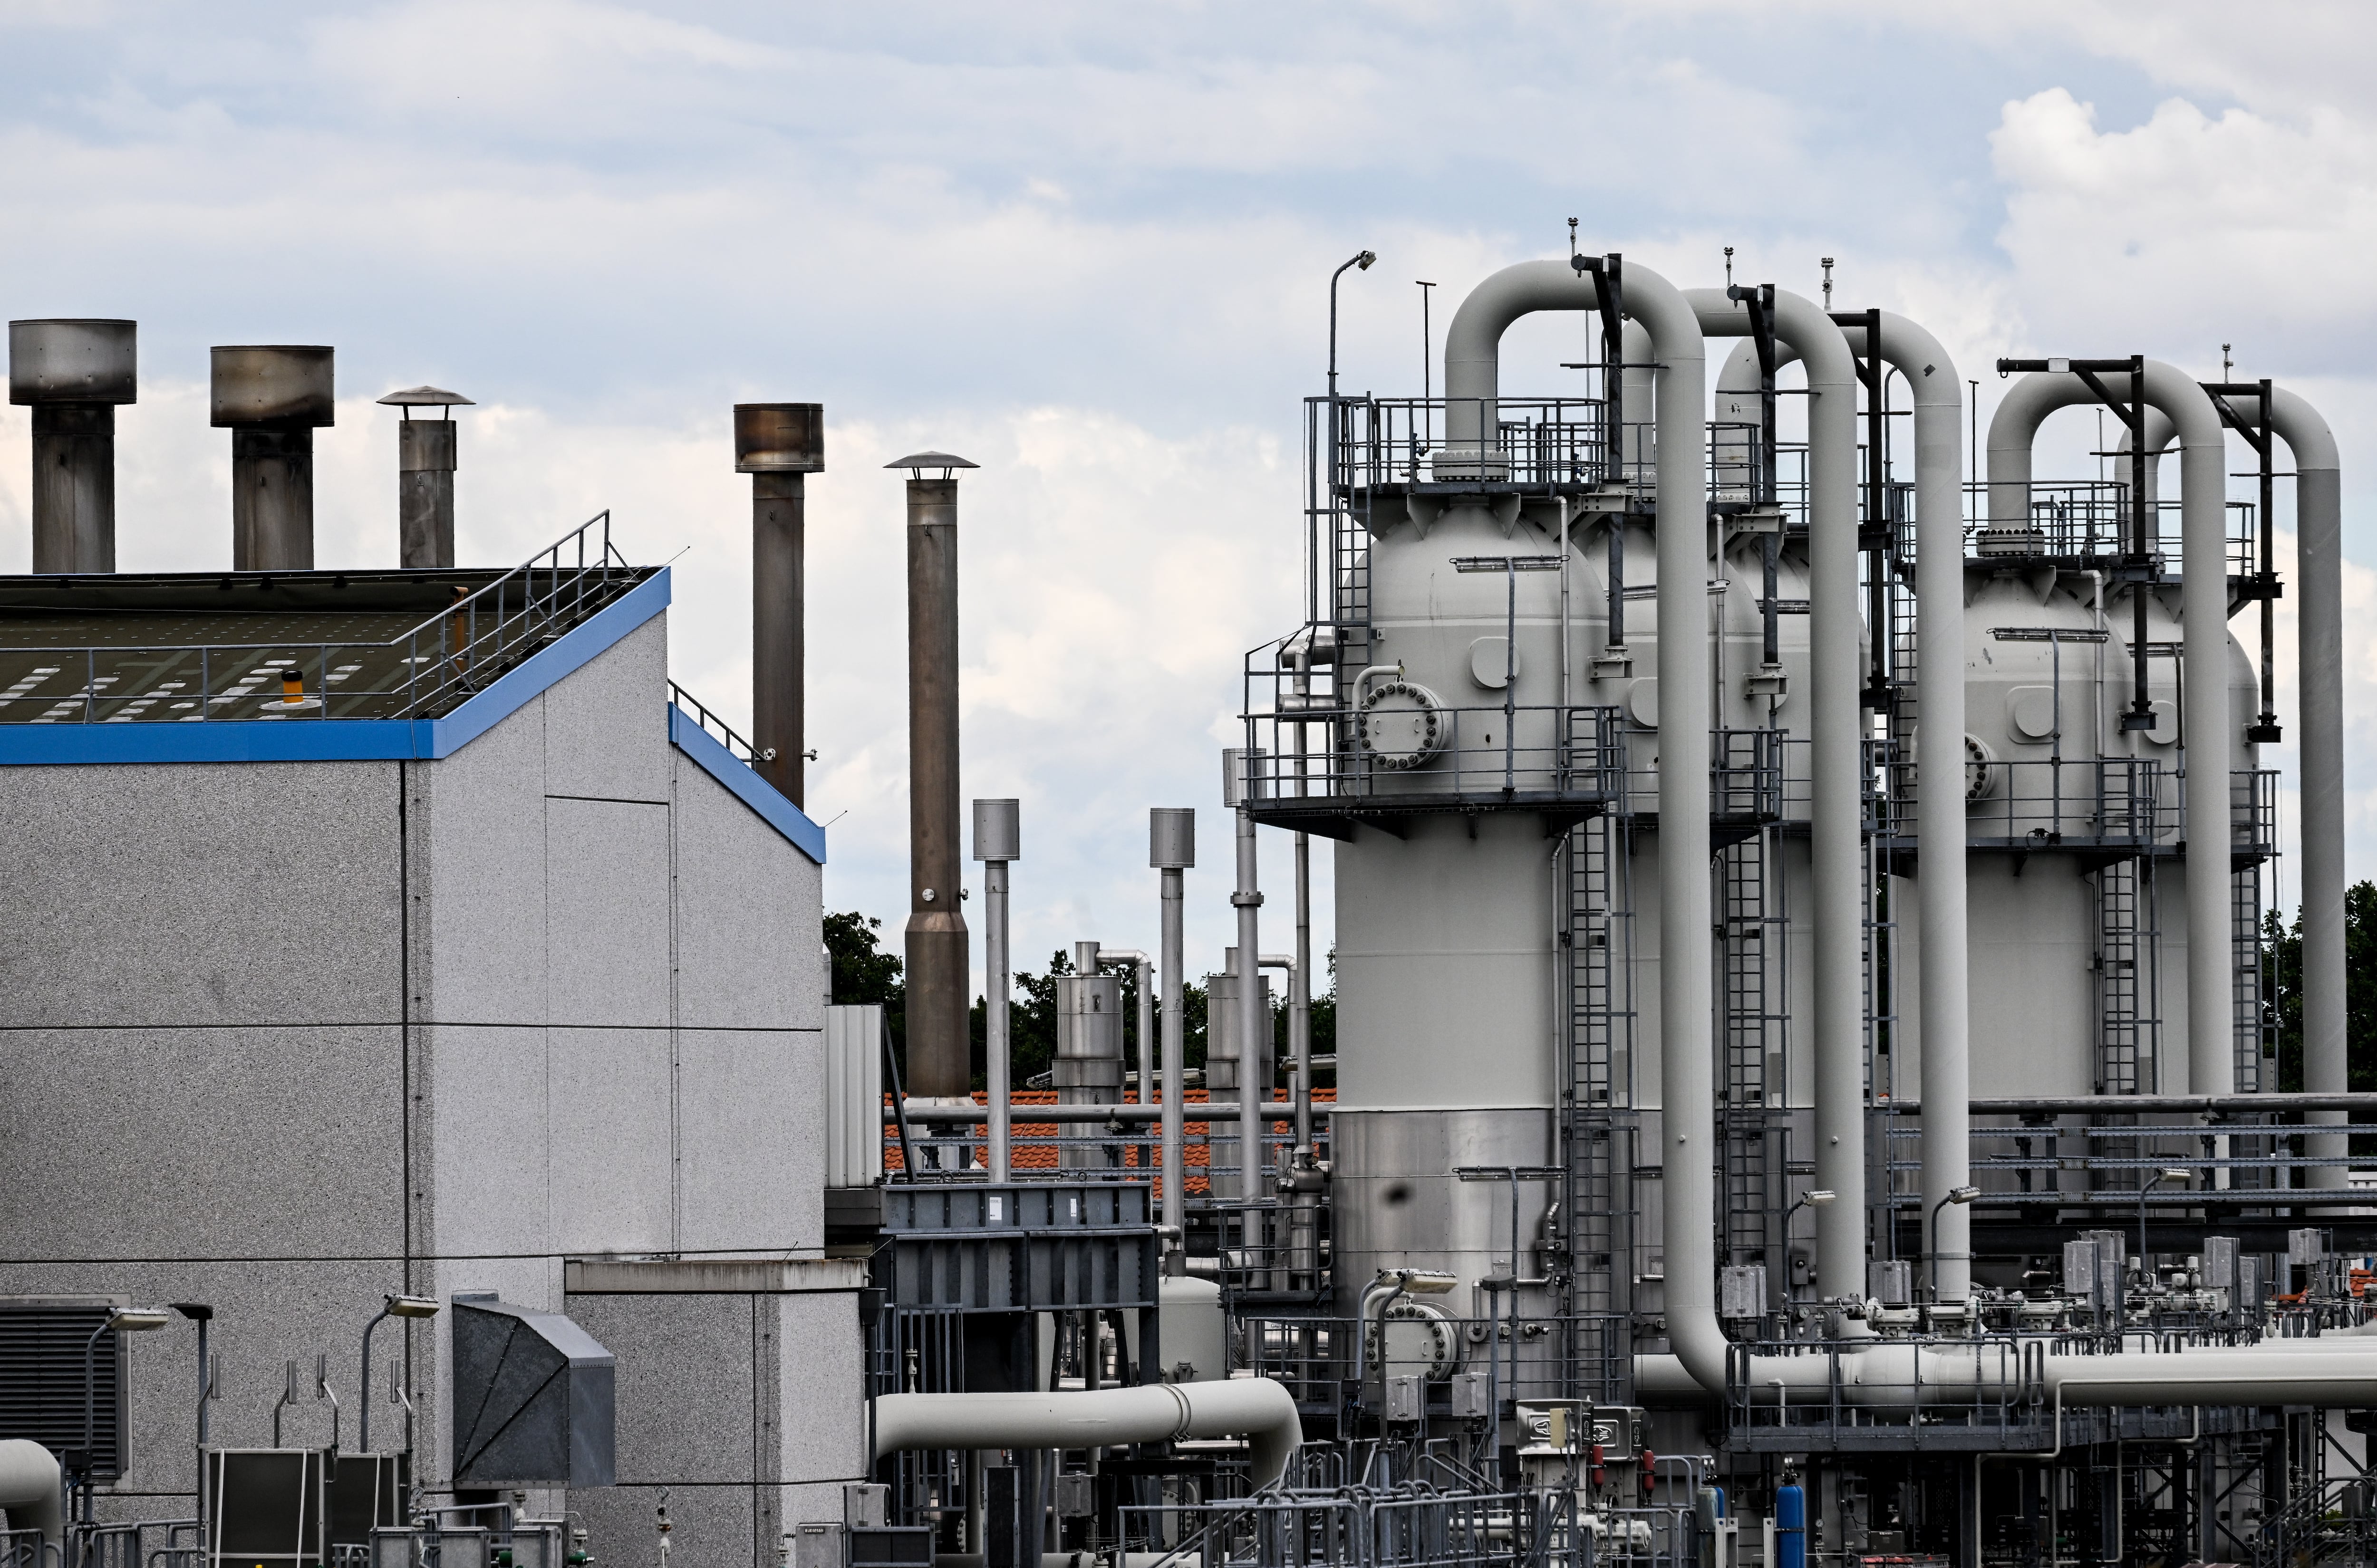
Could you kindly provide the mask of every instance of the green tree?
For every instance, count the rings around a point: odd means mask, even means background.
[[[824,943],[830,958],[830,1000],[840,1004],[882,1004],[904,1077],[904,966],[901,957],[880,949],[878,934],[882,929],[882,921],[854,911],[826,915],[823,923]]]
[[[2377,885],[2364,880],[2349,887],[2346,898],[2346,997],[2348,1087],[2355,1091],[2377,1090]],[[2303,1087],[2303,1043],[2301,953],[2302,922],[2299,909],[2290,927],[2273,910],[2264,921],[2265,1002],[2276,1038],[2277,1088],[2293,1093]]]

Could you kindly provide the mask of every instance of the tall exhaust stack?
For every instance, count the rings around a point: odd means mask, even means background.
[[[822,405],[814,403],[758,403],[735,405],[735,470],[752,475],[753,513],[752,737],[757,770],[785,797],[805,809],[805,478],[823,469]]]
[[[314,429],[334,424],[333,349],[324,346],[219,346],[211,349],[210,424],[233,432],[233,569],[244,571],[311,570],[314,564]]]
[[[13,320],[9,325],[9,401],[32,407],[32,570],[42,575],[114,572],[114,406],[137,401],[136,323],[108,319]]]
[[[965,1099],[971,1086],[967,985],[969,978],[968,932],[959,907],[961,841],[958,599],[957,472],[978,465],[945,453],[925,452],[899,459],[886,468],[906,470],[912,870],[912,913],[905,929],[907,1090],[920,1099]]]
[[[458,466],[458,430],[449,411],[455,406],[474,406],[472,400],[452,392],[425,386],[392,392],[376,402],[402,410],[399,432],[400,566],[405,569],[449,569],[456,564],[454,476]],[[438,417],[413,418],[415,408],[438,410]]]

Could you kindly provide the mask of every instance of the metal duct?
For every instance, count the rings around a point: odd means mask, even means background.
[[[912,912],[905,928],[907,1091],[916,1098],[972,1101],[968,1010],[969,940],[959,905],[961,848],[957,492],[956,470],[978,466],[949,454],[926,451],[885,466],[908,470],[907,510]]]
[[[1922,940],[1918,954],[1919,1025],[1926,1102],[1937,1108],[1922,1121],[1922,1186],[1925,1212],[1935,1216],[1941,1298],[1962,1301],[1969,1291],[1970,1210],[1962,1205],[1940,1206],[1948,1192],[1969,1182],[1969,979],[1963,753],[1954,745],[1917,751],[1917,833],[1918,848],[1950,850],[1920,861],[1916,880]],[[1963,385],[1953,362],[1929,331],[1901,316],[1881,312],[1880,356],[1904,374],[1913,393],[1917,505],[1917,716],[1935,733],[1961,738],[1965,731],[1962,493]],[[1717,379],[1719,393],[1756,388],[1759,374],[1753,344],[1734,350]],[[1875,352],[1861,325],[1842,328],[1852,351],[1865,357]],[[1798,357],[1788,344],[1780,346],[1778,365]]]
[[[2212,751],[2215,789],[2188,788],[2184,809],[2187,933],[2190,957],[2230,953],[2230,802],[2227,774],[2231,736],[2228,679],[2225,430],[2208,397],[2192,378],[2164,362],[2148,360],[2144,363],[2144,400],[2173,418],[2181,440],[2182,730],[2190,743],[2192,771],[2202,777],[2204,752]],[[1988,440],[1989,511],[1991,528],[2028,527],[2032,446],[2039,425],[2055,409],[2099,401],[2085,381],[2070,372],[2045,369],[2015,380],[1993,416]],[[2226,962],[2189,963],[2186,1082],[2162,1084],[2165,1092],[2219,1094],[2232,1092],[2234,1076],[2231,980]]]
[[[805,806],[805,477],[823,470],[822,405],[814,403],[736,404],[734,409],[736,471],[752,475],[753,519],[753,742],[756,770],[796,806]]]
[[[455,406],[473,406],[472,398],[426,385],[393,392],[376,401],[404,410],[399,428],[400,565],[405,570],[450,569],[456,563],[454,530],[455,502],[454,475],[458,466],[458,432],[449,411]],[[416,408],[436,408],[441,411],[438,418],[413,420],[412,410]]]
[[[134,321],[105,319],[13,320],[9,325],[9,401],[32,408],[32,570],[38,574],[112,573],[115,570],[114,407],[137,401],[137,327]]]
[[[1858,457],[1854,362],[1840,328],[1812,302],[1779,289],[1773,293],[1775,338],[1807,362],[1810,397],[1810,862],[1812,882],[1815,1186],[1834,1191],[1837,1201],[1817,1209],[1817,1276],[1820,1290],[1832,1295],[1863,1289],[1866,1260],[1864,1124],[1865,1084],[1862,852],[1862,713],[1858,590]],[[1702,335],[1744,336],[1753,329],[1748,307],[1717,289],[1686,291]]]
[[[1071,1449],[1110,1447],[1195,1438],[1246,1437],[1250,1444],[1249,1487],[1257,1491],[1279,1480],[1302,1436],[1294,1398],[1283,1384],[1267,1378],[1248,1378],[1075,1392],[910,1394],[883,1395],[874,1399],[874,1457],[908,1449]]]
[[[557,1486],[575,1488],[607,1486],[614,1482],[615,1360],[566,1314],[505,1303],[491,1293],[457,1292],[453,1298],[452,1447],[454,1485],[470,1487]]]
[[[311,570],[314,565],[314,429],[335,423],[333,349],[324,346],[219,346],[211,349],[210,424],[233,431],[233,569],[243,571]]]

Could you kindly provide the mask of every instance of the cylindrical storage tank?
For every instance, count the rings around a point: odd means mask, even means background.
[[[218,346],[211,350],[210,423],[233,431],[233,570],[311,570],[314,564],[313,429],[335,423],[334,350],[327,346]]]
[[[1357,731],[1376,794],[1475,799],[1487,810],[1420,810],[1386,828],[1362,826],[1334,851],[1341,1039],[1337,1107],[1332,1113],[1333,1272],[1341,1310],[1350,1312],[1379,1268],[1405,1266],[1450,1271],[1463,1282],[1450,1311],[1485,1315],[1475,1280],[1508,1272],[1512,1192],[1509,1183],[1460,1182],[1460,1165],[1544,1167],[1555,1158],[1556,1068],[1553,838],[1535,812],[1498,810],[1507,774],[1518,791],[1549,786],[1560,665],[1559,571],[1460,570],[1454,561],[1559,555],[1558,516],[1510,498],[1500,515],[1475,501],[1415,514],[1381,511],[1369,564],[1372,672],[1345,696],[1363,714]],[[1529,1241],[1550,1200],[1549,1183],[1526,1182],[1517,1195]],[[1587,579],[1576,556],[1569,578],[1581,628]],[[1578,671],[1594,650],[1580,636],[1571,651]],[[1517,725],[1506,726],[1505,683]],[[1574,700],[1591,701],[1580,678]]]
[[[32,563],[36,574],[114,571],[114,406],[137,401],[137,326],[127,319],[17,320],[9,324],[9,402],[32,408]]]
[[[2148,696],[2156,722],[2151,731],[2120,729],[2132,695],[2132,611],[2128,589],[2108,589],[2099,617],[2090,577],[2037,563],[1986,558],[1969,563],[1966,625],[1968,888],[1972,1024],[1971,1094],[1979,1099],[2187,1092],[2187,930],[2180,807],[2177,588],[2154,594],[2148,604]],[[2257,679],[2241,645],[2229,637],[2232,728],[2214,776],[2225,795],[2236,772],[2256,766],[2242,729],[2258,705]],[[1917,1069],[1900,1082],[1902,1093],[1918,1095],[1920,1045],[1910,995],[1901,994],[1901,1029]],[[1900,973],[1911,978],[1922,931],[1908,920],[1900,933]]]

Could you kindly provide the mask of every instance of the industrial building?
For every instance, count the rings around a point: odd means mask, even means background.
[[[735,460],[754,476],[754,740],[745,744],[666,682],[666,572],[627,565],[599,521],[508,573],[451,562],[452,431],[404,437],[405,571],[317,571],[302,498],[328,350],[219,350],[219,408],[243,475],[232,572],[161,578],[115,573],[102,480],[111,323],[22,323],[36,423],[38,575],[0,585],[0,786],[18,842],[6,953],[6,1289],[112,1348],[118,1469],[53,1436],[100,1518],[152,1521],[133,1541],[57,1519],[55,1469],[0,1488],[60,1549],[247,1559],[262,1489],[190,1494],[193,1366],[136,1333],[186,1294],[260,1370],[334,1346],[391,1310],[372,1441],[331,1435],[312,1384],[215,1401],[212,1445],[347,1453],[289,1561],[431,1565],[450,1550],[868,1568],[877,1563],[1748,1564],[2370,1562],[2377,1532],[2364,1435],[2377,1370],[2359,1281],[2377,1225],[2349,1196],[2345,1073],[2339,454],[2319,413],[2277,379],[2203,381],[2143,356],[2013,361],[1980,455],[1965,377],[1920,324],[1757,284],[1684,289],[1618,255],[1572,251],[1477,281],[1442,337],[1443,391],[1308,399],[1304,514],[1280,519],[1278,571],[1303,571],[1303,613],[1245,661],[1241,742],[1218,760],[1200,873],[1194,806],[1152,808],[1146,932],[1084,932],[1057,992],[1054,1103],[1022,1103],[1010,1079],[1009,900],[1030,896],[1026,801],[966,800],[957,718],[961,457],[906,457],[911,853],[903,1057],[871,1008],[830,1005],[818,956],[823,837],[801,812],[801,481],[824,457],[814,404],[738,408]],[[2265,747],[2293,728],[2301,750],[2303,1091],[2279,1093],[2261,924],[2279,843]],[[1212,977],[1202,1084],[1186,1071],[1184,900],[1228,898],[1237,935]],[[1334,841],[1335,1096],[1315,1093],[1310,839]],[[2104,473],[2035,474],[2043,422],[2093,406],[2124,436]],[[1501,362],[1505,329],[1540,311],[1575,323],[1563,393]],[[2299,711],[2276,711],[2274,602],[2296,602]],[[67,1428],[94,1379],[53,1347],[38,1361]],[[981,936],[987,1088],[973,1089],[968,991]],[[1260,885],[1263,832],[1295,835],[1294,887]],[[380,1510],[381,1452],[422,1490]],[[2296,521],[2290,583],[2275,543],[2282,499]]]

